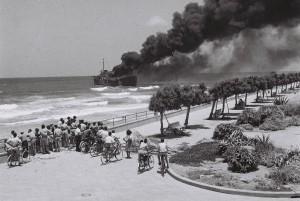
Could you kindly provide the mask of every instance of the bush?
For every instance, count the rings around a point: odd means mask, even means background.
[[[240,124],[239,127],[247,131],[253,131],[254,127],[252,125],[247,123],[248,124]]]
[[[262,135],[262,137],[256,136],[257,141],[255,145],[255,151],[259,158],[259,164],[265,166],[269,167],[273,167],[275,164],[275,147],[271,141],[270,140],[269,136]]]
[[[230,145],[241,146],[251,145],[250,144],[250,143],[248,139],[243,133],[241,130],[236,130],[226,139],[226,143]]]
[[[233,124],[220,124],[215,128],[212,139],[222,140],[226,140],[235,130],[239,130],[241,129]]]
[[[289,116],[290,117],[295,116],[299,116],[300,114],[300,103],[290,103],[290,104],[279,106],[279,107],[283,112],[285,116]]]
[[[215,161],[215,159],[219,156],[220,144],[217,142],[206,142],[191,146],[191,148],[190,148],[182,152],[176,154],[170,157],[170,162],[182,165],[184,165],[199,166],[204,160],[211,161]]]
[[[293,117],[288,117],[285,119],[287,126],[300,126],[300,116],[291,116]]]
[[[279,119],[283,119],[284,118],[284,114],[283,112],[278,106],[274,105],[266,105],[268,106],[264,106],[260,107],[258,111],[256,112],[259,114],[260,118],[260,123],[262,124],[266,119],[271,117],[275,117]]]
[[[259,163],[259,158],[255,151],[249,149],[245,147],[235,146],[230,146],[232,147],[228,147],[228,148],[223,155],[225,162],[227,162],[229,166],[229,170],[236,172],[246,173],[252,171],[257,170],[257,167]]]
[[[272,131],[283,130],[287,127],[287,124],[285,120],[278,118],[276,117],[278,116],[273,116],[271,117],[266,119],[263,124],[262,123],[259,127],[260,130],[266,130],[264,131],[268,130]]]
[[[256,111],[250,110],[244,110],[238,117],[237,121],[237,125],[249,124],[255,127],[258,127],[260,124],[260,116]]]
[[[300,182],[300,164],[299,162],[295,162],[290,164],[274,170],[268,175],[268,178],[274,180],[277,185],[284,185],[288,183],[299,184]]]

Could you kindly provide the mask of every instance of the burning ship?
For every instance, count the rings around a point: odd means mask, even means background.
[[[104,58],[103,61],[103,69],[98,76],[94,76],[94,83],[95,85],[112,86],[136,86],[137,84],[137,76],[133,75],[125,75],[118,77],[114,76],[114,74],[112,71],[104,70]]]

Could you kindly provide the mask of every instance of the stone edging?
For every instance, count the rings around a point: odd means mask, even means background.
[[[300,196],[300,191],[282,192],[262,191],[257,191],[243,190],[227,188],[216,186],[198,182],[193,181],[189,179],[183,177],[174,172],[170,167],[167,171],[170,176],[179,181],[192,186],[204,189],[222,193],[230,194],[248,196],[259,197],[263,197],[282,198],[299,198]]]

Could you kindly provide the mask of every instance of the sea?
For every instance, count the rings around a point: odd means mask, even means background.
[[[18,133],[22,131],[26,133],[29,128],[38,128],[43,124],[57,124],[60,118],[64,118],[76,116],[79,119],[83,119],[90,122],[99,121],[106,119],[118,117],[147,110],[150,98],[160,87],[159,85],[143,85],[135,87],[114,87],[94,85],[92,77],[55,77],[33,78],[6,78],[0,79],[0,138],[9,137],[12,129]]]

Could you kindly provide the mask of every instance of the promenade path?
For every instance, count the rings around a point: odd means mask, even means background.
[[[27,201],[44,200],[87,200],[112,201],[116,200],[127,201],[154,201],[158,200],[175,201],[194,201],[198,200],[209,201],[229,200],[236,201],[274,200],[274,198],[263,198],[231,195],[214,192],[190,186],[175,180],[167,174],[163,177],[158,172],[157,158],[155,156],[155,167],[138,175],[137,155],[135,154],[132,159],[124,159],[120,161],[113,162],[106,165],[102,165],[99,157],[92,158],[89,154],[83,154],[72,151],[63,150],[63,152],[46,155],[40,155],[29,163],[25,164],[20,167],[8,168],[6,163],[0,164],[0,200],[6,201],[17,200]],[[220,121],[211,121],[205,120],[210,112],[210,108],[205,108],[191,113],[190,120],[190,125],[200,125],[200,129],[190,130],[192,136],[188,137],[166,140],[170,147],[175,147],[184,142],[194,144],[198,141],[204,138],[211,138],[213,130]],[[133,129],[146,136],[159,133],[159,121]],[[169,119],[170,122],[179,121],[183,125],[185,115],[180,115]],[[120,137],[124,137],[126,132],[116,133]],[[291,144],[295,139],[295,135],[291,135],[294,140],[286,138]],[[229,101],[229,107],[233,107],[233,101]],[[292,200],[290,199],[280,199],[280,201],[285,200]]]

